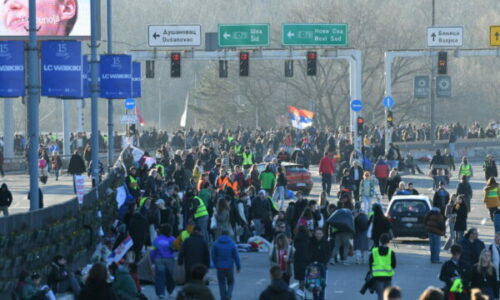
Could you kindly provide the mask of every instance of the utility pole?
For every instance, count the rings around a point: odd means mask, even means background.
[[[114,144],[113,123],[113,112],[114,114],[113,100],[108,98],[107,102],[108,110],[108,166],[109,170],[113,165]],[[108,54],[112,54],[113,50],[112,49],[112,0],[107,0],[107,50]]]
[[[28,101],[27,105],[28,123],[29,153],[28,159],[30,180],[30,212],[39,209],[38,162],[39,134],[39,107],[40,93],[39,66],[37,44],[36,5],[36,0],[29,0],[29,31],[28,54]]]
[[[100,9],[99,9],[97,0],[91,0],[91,59],[90,63],[91,71],[91,129],[92,135],[91,142],[92,152],[91,150],[92,170],[92,177],[97,188],[99,181],[99,147],[98,124],[98,101],[99,96],[98,91],[99,91],[98,80],[98,57],[97,50],[98,18]]]
[[[431,61],[431,71],[430,94],[430,108],[431,134],[430,132],[431,139],[431,143],[434,147],[435,143],[435,81],[436,73],[435,75],[436,62],[433,55],[433,50],[431,49],[431,53],[430,57]],[[435,26],[435,0],[432,0],[432,26]]]

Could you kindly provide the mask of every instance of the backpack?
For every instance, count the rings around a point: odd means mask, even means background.
[[[38,163],[38,167],[42,169],[46,167],[47,165],[47,164],[46,160],[42,158],[43,159],[39,159]]]

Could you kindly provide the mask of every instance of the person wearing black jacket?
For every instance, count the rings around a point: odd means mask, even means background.
[[[465,176],[462,176],[460,181],[457,186],[457,189],[456,194],[459,195],[464,195],[464,198],[469,214],[471,210],[471,200],[473,196],[473,192],[470,184],[467,180],[467,176],[463,175]]]
[[[61,255],[56,255],[50,265],[51,269],[48,275],[47,279],[47,283],[54,292],[55,293],[65,293],[71,291],[75,296],[79,295],[81,288],[79,284],[73,274],[67,270],[66,265],[66,259]]]
[[[68,173],[72,175],[73,175],[73,183],[74,193],[76,193],[75,176],[76,175],[80,175],[86,172],[86,166],[84,161],[82,157],[79,155],[78,151],[75,151],[73,155],[71,156],[70,161],[68,167]]]
[[[191,268],[196,265],[201,264],[208,268],[210,265],[210,255],[208,245],[201,233],[201,229],[199,226],[195,226],[189,238],[184,241],[181,249],[178,256],[178,266],[184,265],[187,283],[191,280]]]
[[[316,228],[314,232],[314,237],[311,238],[310,246],[311,250],[311,262],[318,262],[326,266],[330,258],[331,250],[328,242],[324,237],[324,233],[322,228]]]
[[[279,266],[274,265],[270,269],[271,283],[260,295],[259,300],[295,300],[296,298],[294,293],[282,279],[283,272],[280,270]]]
[[[299,281],[299,290],[303,291],[304,289],[305,274],[307,265],[311,264],[310,240],[309,234],[306,226],[301,226],[297,227],[297,233],[294,239],[294,245],[295,249],[294,258],[294,276],[297,281]]]
[[[131,217],[128,226],[128,231],[133,241],[132,249],[135,253],[135,260],[137,263],[141,259],[142,251],[143,246],[145,245],[149,238],[148,231],[149,233],[149,223],[147,218],[137,210],[136,210]]]
[[[496,177],[498,176],[498,172],[495,160],[494,160],[492,155],[490,154],[488,154],[483,164],[483,169],[485,173],[485,178],[486,182],[490,177]]]
[[[7,184],[5,183],[4,182],[0,188],[0,210],[2,210],[4,216],[8,216],[9,214],[8,209],[9,207],[12,203],[13,199],[12,194],[8,188]]]
[[[464,285],[468,283],[464,281],[467,270],[466,266],[460,261],[462,253],[462,247],[456,244],[451,247],[451,251],[452,257],[442,265],[439,277],[439,280],[445,283],[443,289],[445,293],[445,299],[449,299],[450,289],[456,279],[460,279]],[[464,294],[455,294],[455,300],[464,300],[468,297]]]
[[[471,288],[478,288],[485,294],[489,296],[489,299],[498,299],[499,295],[497,276],[497,273],[495,269],[492,264],[491,252],[487,249],[483,249],[480,255],[478,263],[474,265],[471,271]]]
[[[356,202],[359,201],[359,193],[361,180],[363,179],[363,168],[359,166],[357,161],[355,159],[352,163],[352,167],[350,168],[350,172],[349,172],[354,184],[354,197]]]

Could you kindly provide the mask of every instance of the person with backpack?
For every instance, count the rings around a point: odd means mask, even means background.
[[[444,216],[445,214],[445,209],[450,199],[450,196],[448,191],[446,191],[445,187],[445,183],[441,181],[439,184],[439,188],[438,189],[434,194],[433,199],[432,206],[435,207],[439,208],[442,215]]]
[[[367,213],[369,212],[372,206],[372,198],[376,196],[377,194],[375,188],[376,185],[375,178],[372,178],[370,172],[366,171],[363,174],[363,178],[361,182],[360,183],[360,196],[362,200],[363,204],[363,210],[366,214]],[[380,199],[378,202],[380,203]]]

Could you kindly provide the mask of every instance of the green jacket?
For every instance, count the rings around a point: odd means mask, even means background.
[[[264,189],[273,189],[275,185],[275,174],[271,172],[263,172],[259,175],[259,179],[261,184],[261,188]]]
[[[120,265],[116,271],[115,278],[112,284],[112,288],[115,294],[119,296],[121,300],[122,299],[126,299],[135,300],[138,292],[134,281],[131,276],[127,267]]]

